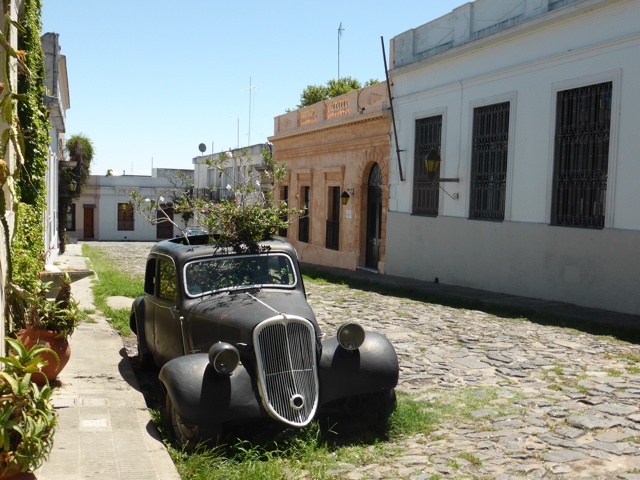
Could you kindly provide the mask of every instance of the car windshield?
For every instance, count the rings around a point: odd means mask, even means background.
[[[231,290],[249,287],[289,288],[295,286],[297,281],[291,258],[284,254],[263,254],[261,255],[245,255],[239,256],[217,257],[194,261],[187,264],[184,269],[185,281],[185,289],[188,295],[193,297],[223,290]]]

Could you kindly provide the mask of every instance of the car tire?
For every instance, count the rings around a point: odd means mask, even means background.
[[[219,426],[215,427],[204,427],[199,425],[195,425],[185,421],[174,406],[168,393],[166,396],[166,413],[170,421],[175,436],[178,442],[188,451],[193,451],[198,445],[211,442],[216,443],[219,437],[221,431]]]
[[[334,405],[334,412],[327,417],[326,424],[328,429],[339,435],[348,436],[368,431],[382,434],[386,431],[388,418],[395,409],[396,403],[395,389],[386,389],[381,391],[357,395],[344,399],[341,404]]]

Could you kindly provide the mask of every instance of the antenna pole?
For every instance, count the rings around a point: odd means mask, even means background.
[[[340,78],[340,39],[342,35],[342,31],[344,31],[344,29],[342,26],[342,22],[340,22],[338,29],[338,77],[337,79],[339,82]]]

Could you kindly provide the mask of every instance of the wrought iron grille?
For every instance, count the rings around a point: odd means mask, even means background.
[[[282,315],[267,320],[258,325],[254,332],[254,343],[258,365],[259,387],[264,407],[272,417],[293,426],[304,426],[311,422],[316,412],[318,401],[318,383],[314,326],[307,320],[299,317],[289,317]]]
[[[305,211],[299,216],[298,227],[298,240],[301,242],[309,243],[309,230],[310,226],[309,217],[310,195],[310,187],[306,186],[302,188],[301,192],[302,202],[302,209]]]
[[[504,221],[508,148],[510,102],[496,104],[474,108],[472,150],[472,166],[470,182],[470,219],[476,219],[498,221]]]
[[[602,229],[604,227],[610,133],[612,82],[604,83],[558,92],[557,96],[556,127],[554,161],[553,192],[551,223],[555,225]]]
[[[439,205],[439,188],[438,183],[428,177],[424,160],[429,152],[434,151],[440,152],[441,146],[442,115],[435,116],[416,120],[414,167],[413,199],[412,212],[415,215],[437,216]],[[439,178],[439,168],[434,178]]]
[[[326,249],[339,250],[339,221],[326,220]]]

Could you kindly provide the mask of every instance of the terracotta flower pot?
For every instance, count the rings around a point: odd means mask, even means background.
[[[40,330],[29,327],[27,329],[18,331],[17,334],[18,339],[28,348],[38,345],[43,346],[52,350],[57,354],[58,360],[50,353],[46,352],[41,355],[44,360],[49,364],[42,368],[41,373],[32,374],[32,380],[39,385],[43,385],[48,381],[55,379],[67,364],[71,354],[71,349],[67,338],[57,338],[58,332],[47,330]]]
[[[37,477],[31,472],[10,472],[12,473],[0,474],[0,480],[36,480]]]

